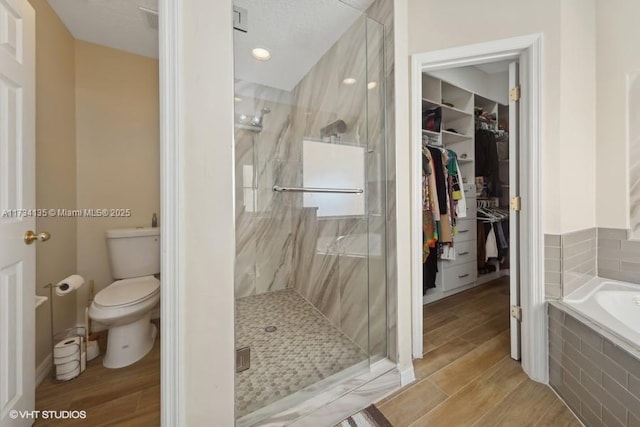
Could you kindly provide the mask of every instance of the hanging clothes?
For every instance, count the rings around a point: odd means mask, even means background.
[[[434,167],[434,171],[439,209],[440,219],[437,223],[439,239],[441,243],[449,243],[453,241],[453,233],[449,211],[448,198],[448,181],[446,165],[446,159],[445,154],[440,149],[433,147],[427,147],[430,152]]]
[[[502,187],[499,178],[499,164],[496,139],[495,135],[492,131],[484,129],[477,129],[475,135],[475,173],[476,177],[485,177],[488,192],[487,196],[492,197],[500,197],[502,194]]]
[[[433,173],[432,172],[431,161],[427,154],[428,150],[423,150],[422,163],[423,172],[422,181],[422,196],[423,230],[423,264],[431,252],[431,248],[435,248],[438,239],[435,221],[433,214],[433,206],[430,188],[430,179]]]
[[[453,197],[455,201],[455,214],[456,218],[463,218],[467,217],[467,208],[466,199],[464,193],[463,179],[462,178],[458,162],[457,155],[453,150],[449,150],[450,165],[449,170],[449,175],[451,177],[451,184],[453,188]]]
[[[466,216],[466,204],[458,160],[455,152],[438,147],[427,146],[423,147],[422,170],[423,252],[423,290],[425,291],[435,286],[438,269],[437,264],[438,258],[455,260],[454,240],[457,218]]]
[[[427,258],[423,264],[423,295],[426,294],[427,290],[436,287],[436,278],[438,270],[437,263],[437,249],[430,252]]]

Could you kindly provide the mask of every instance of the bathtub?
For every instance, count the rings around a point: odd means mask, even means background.
[[[606,329],[615,335],[633,345],[636,349],[640,349],[640,285],[602,278],[595,277],[562,300],[562,302]]]

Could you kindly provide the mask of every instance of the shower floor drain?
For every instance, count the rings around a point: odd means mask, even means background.
[[[276,326],[269,326],[265,327],[265,332],[271,333],[269,332],[274,332],[278,329],[277,328]]]

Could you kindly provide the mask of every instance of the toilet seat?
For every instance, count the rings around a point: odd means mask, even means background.
[[[133,305],[145,300],[159,293],[160,287],[160,281],[153,276],[145,276],[137,278],[119,280],[114,282],[96,294],[94,300],[94,304],[103,308],[115,307],[119,308]]]

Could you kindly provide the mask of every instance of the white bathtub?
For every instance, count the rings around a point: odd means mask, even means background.
[[[563,299],[564,303],[617,335],[631,342],[636,348],[640,348],[640,285],[596,277]]]

